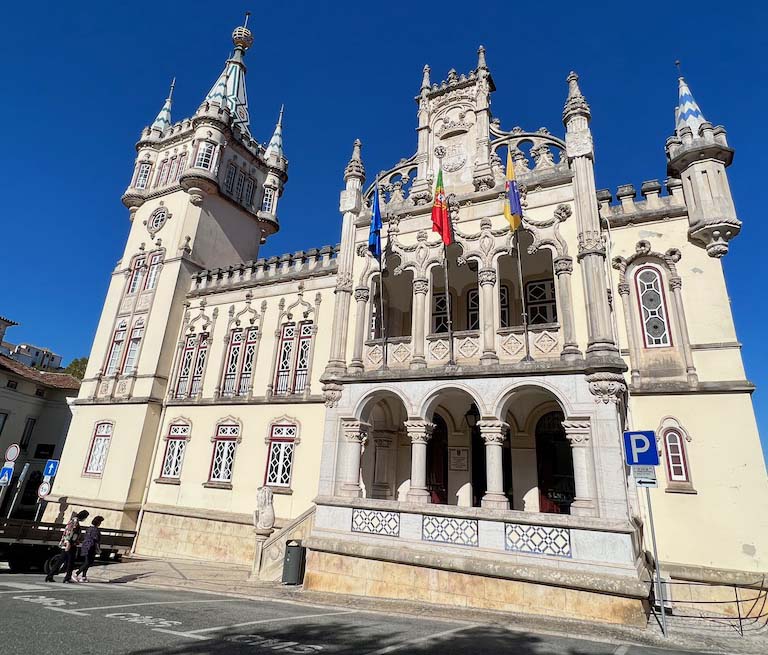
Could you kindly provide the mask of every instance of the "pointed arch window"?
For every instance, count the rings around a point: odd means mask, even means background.
[[[134,324],[129,341],[122,370],[123,374],[129,374],[134,372],[136,368],[136,364],[140,347],[144,332],[144,322],[143,318],[138,318]]]
[[[158,173],[157,181],[155,186],[164,186],[168,183],[170,168],[170,159],[165,159],[162,163]]]
[[[145,284],[145,290],[153,290],[156,286],[163,260],[163,253],[158,253],[153,255],[152,255]]]
[[[137,171],[135,187],[138,189],[145,189],[149,181],[151,169],[152,167],[150,163],[145,162],[140,164]]]
[[[178,398],[184,398],[188,396],[195,396],[201,391],[209,340],[207,333],[187,335],[182,349],[175,395]]]
[[[113,428],[113,424],[109,422],[100,422],[96,424],[93,436],[91,442],[84,472],[86,475],[101,476],[104,471],[108,451],[112,436]]]
[[[183,463],[184,456],[191,432],[191,425],[184,423],[173,423],[169,427],[166,443],[165,454],[164,454],[160,477],[163,479],[179,479]]]
[[[175,174],[171,176],[173,183],[177,182],[180,176],[185,169],[187,162],[188,156],[188,152],[184,150],[179,156],[179,161],[177,170]]]
[[[217,425],[212,456],[212,460],[209,475],[209,482],[220,483],[231,483],[233,470],[236,447],[240,437],[240,425],[229,423],[223,423]]]
[[[268,441],[268,453],[264,484],[268,486],[290,488],[291,483],[295,448],[298,442],[298,428],[296,424],[288,423],[280,423],[271,425]]]
[[[117,372],[121,359],[126,337],[128,325],[126,320],[121,320],[118,324],[114,332],[105,370],[106,375],[113,375]]]
[[[224,377],[222,385],[222,394],[226,396],[243,396],[249,393],[254,370],[256,347],[258,340],[258,328],[252,327],[245,330],[237,328],[231,332],[224,372]]]
[[[639,307],[644,347],[649,348],[672,346],[672,341],[662,275],[658,267],[647,264],[638,268],[634,273],[635,286]]]
[[[669,428],[663,434],[663,443],[667,467],[667,471],[670,482],[690,483],[690,477],[684,437],[679,430]]]
[[[293,323],[285,323],[281,329],[277,352],[276,373],[274,385],[274,393],[278,395],[284,395],[303,392],[307,386],[314,326],[313,321],[303,321],[297,325]]]
[[[146,264],[146,258],[142,256],[135,258],[127,291],[128,295],[134,294],[142,288],[146,271],[145,262]]]
[[[170,168],[168,178],[168,183],[173,183],[177,181],[178,172],[179,168],[179,157],[175,154],[170,161]]]

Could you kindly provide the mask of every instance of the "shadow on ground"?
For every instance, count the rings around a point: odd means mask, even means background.
[[[249,629],[243,628],[238,631],[223,631],[205,641],[189,641],[176,645],[133,651],[131,655],[159,655],[206,654],[213,655],[238,653],[307,655],[315,653],[330,653],[364,655],[383,655],[390,651],[399,655],[419,654],[452,655],[596,655],[613,653],[617,645],[582,642],[566,638],[542,637],[526,633],[517,633],[491,626],[476,627],[438,636],[421,643],[413,643],[398,647],[406,638],[394,634],[384,625],[361,625],[345,621],[336,621],[331,624],[279,627],[253,626]],[[443,632],[431,622],[430,628],[437,633]],[[446,624],[446,630],[452,629]]]

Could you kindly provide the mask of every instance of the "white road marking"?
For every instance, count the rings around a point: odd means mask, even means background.
[[[84,612],[132,607],[162,605],[178,605],[183,604],[216,603],[235,602],[239,599],[222,599],[218,600],[202,600],[180,601],[159,601],[135,603],[115,605],[80,608],[76,610],[72,610],[50,607],[48,609],[70,614],[83,615],[87,616]]]
[[[479,624],[470,624],[472,625],[467,625],[422,637],[409,640],[368,653],[367,655],[385,655],[400,650],[405,647],[414,645],[426,642],[475,627],[479,627]]]
[[[218,631],[260,624],[281,622],[313,618],[351,614],[357,613],[355,609],[336,612],[327,612],[323,613],[265,619],[251,621],[235,624],[199,629],[185,632],[175,631],[159,628],[154,629],[154,631],[201,640],[210,638],[201,635],[201,633],[213,632]]]
[[[628,645],[624,644],[622,645],[621,645],[614,651],[613,655],[626,655],[629,649]]]
[[[17,593],[19,589],[25,591],[32,590],[38,590],[44,588],[42,584],[20,583],[8,582],[2,581],[4,582],[0,582],[0,586],[9,587],[14,590],[14,593]],[[11,593],[9,592],[0,592],[1,593]]]

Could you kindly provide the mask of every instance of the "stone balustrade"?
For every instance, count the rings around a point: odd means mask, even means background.
[[[339,246],[328,246],[322,248],[296,252],[248,262],[239,265],[202,271],[192,276],[191,296],[198,292],[206,292],[240,286],[250,286],[262,283],[272,283],[336,273]]]

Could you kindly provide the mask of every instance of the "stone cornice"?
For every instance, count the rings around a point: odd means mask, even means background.
[[[630,396],[678,395],[699,394],[742,393],[753,393],[756,388],[754,384],[746,380],[737,380],[735,381],[710,381],[700,382],[693,387],[687,382],[663,381],[637,385],[630,385],[629,390]]]

